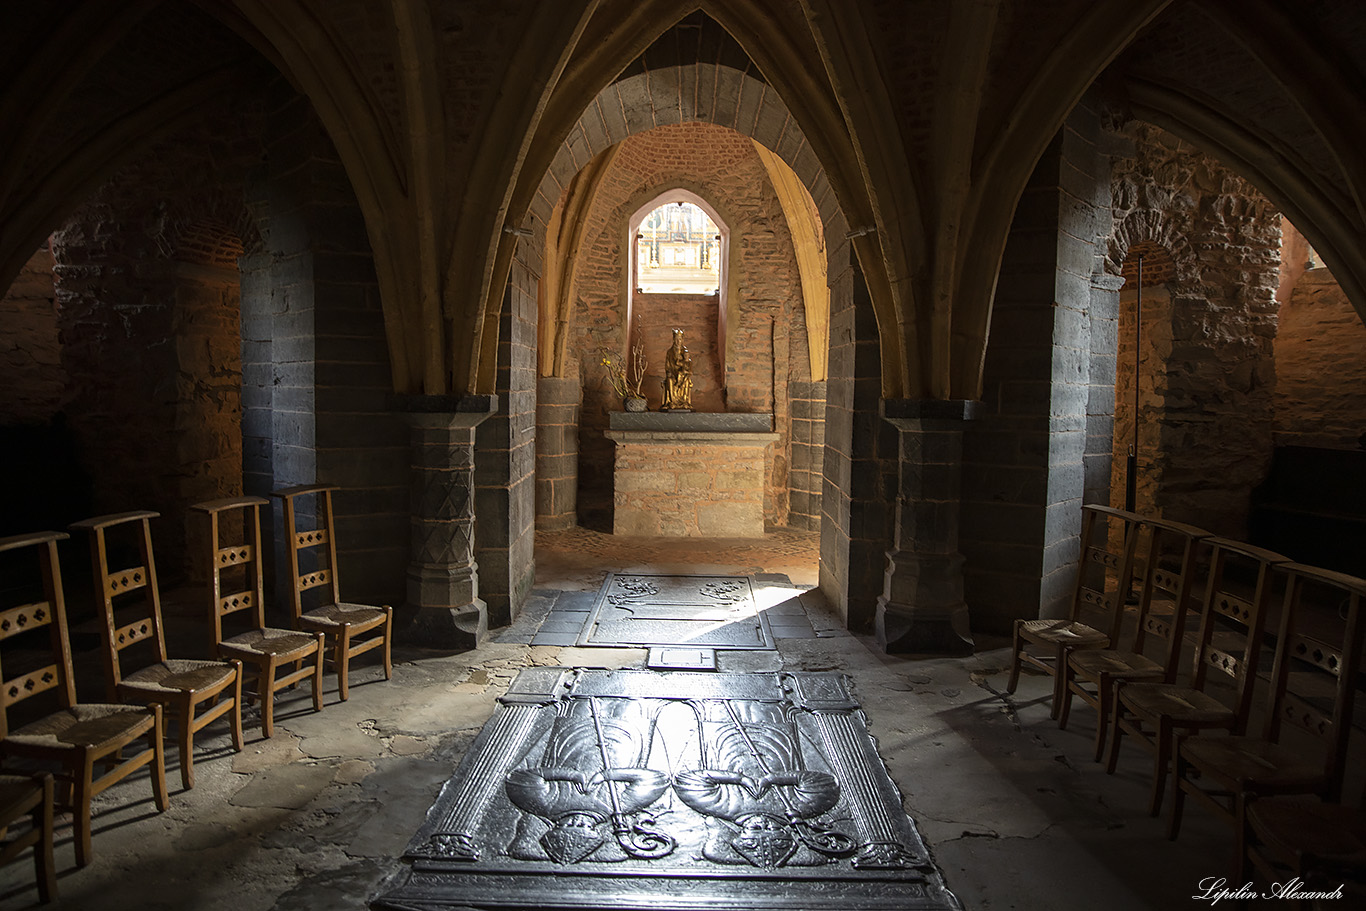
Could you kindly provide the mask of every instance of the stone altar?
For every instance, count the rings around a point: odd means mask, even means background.
[[[761,537],[764,532],[764,491],[769,471],[768,446],[780,438],[772,429],[771,414],[717,413],[611,413],[606,435],[616,443],[614,481],[614,535],[688,537]]]

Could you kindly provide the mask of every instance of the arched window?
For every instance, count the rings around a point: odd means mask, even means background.
[[[677,187],[659,195],[637,210],[628,222],[629,240],[627,303],[627,339],[635,339],[636,294],[679,294],[712,297],[715,302],[715,342],[717,380],[724,383],[727,319],[727,288],[730,232],[724,221],[709,203],[696,194]]]

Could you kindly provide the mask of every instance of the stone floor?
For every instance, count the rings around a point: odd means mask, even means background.
[[[195,790],[180,791],[174,746],[167,751],[172,808],[155,814],[146,775],[137,775],[96,799],[95,861],[75,870],[69,823],[58,831],[60,908],[231,910],[361,909],[399,867],[398,859],[436,795],[518,669],[532,665],[641,667],[646,650],[530,645],[540,623],[563,593],[594,592],[608,571],[758,573],[786,576],[793,587],[775,585],[774,603],[800,603],[810,622],[791,626],[796,639],[778,634],[777,651],[721,653],[720,670],[841,670],[851,675],[885,760],[951,888],[968,909],[1136,909],[1207,906],[1192,899],[1202,879],[1223,875],[1231,853],[1231,832],[1193,807],[1179,842],[1166,841],[1163,822],[1145,815],[1149,758],[1136,747],[1126,751],[1115,777],[1091,760],[1093,715],[1078,710],[1067,732],[1048,719],[1046,678],[1026,677],[1014,697],[1005,695],[1006,643],[982,641],[968,659],[905,659],[878,654],[869,639],[845,633],[808,588],[816,583],[817,536],[786,531],[754,542],[624,540],[579,530],[538,537],[536,592],[516,625],[498,632],[480,650],[452,655],[398,649],[392,683],[371,663],[354,672],[350,701],[339,703],[330,677],[325,711],[312,714],[306,688],[285,696],[274,739],[264,741],[253,723],[243,753],[231,753],[224,724],[202,732]],[[36,903],[28,855],[0,870],[0,908],[30,907]]]

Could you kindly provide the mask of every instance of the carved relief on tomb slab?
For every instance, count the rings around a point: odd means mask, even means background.
[[[519,677],[439,797],[405,855],[412,871],[406,883],[378,900],[375,907],[464,907],[521,902],[541,907],[580,907],[588,894],[611,906],[648,895],[654,908],[699,907],[700,898],[750,908],[801,906],[853,910],[865,907],[956,908],[882,764],[845,677],[832,673],[752,674],[536,669]],[[564,884],[572,881],[581,894],[566,894]]]

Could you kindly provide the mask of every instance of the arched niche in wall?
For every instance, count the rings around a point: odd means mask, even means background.
[[[627,223],[627,242],[622,248],[627,252],[626,331],[627,357],[639,347],[654,366],[650,373],[662,375],[663,356],[673,328],[685,329],[684,341],[694,353],[694,409],[701,411],[724,411],[724,389],[731,304],[734,297],[729,286],[733,275],[730,260],[731,231],[727,223],[710,203],[696,193],[681,187],[676,187],[657,195],[634,212]],[[646,220],[658,210],[688,204],[695,206],[714,224],[716,233],[712,238],[699,237],[697,256],[708,250],[708,258],[715,257],[716,285],[712,294],[691,290],[645,292],[640,267],[641,247]],[[665,311],[674,318],[667,326],[654,320]],[[644,306],[646,301],[657,297],[661,305],[657,310]],[[645,389],[653,405],[658,397],[655,390]],[[684,307],[686,301],[701,303],[701,307]],[[695,357],[699,349],[709,354],[706,358]]]

